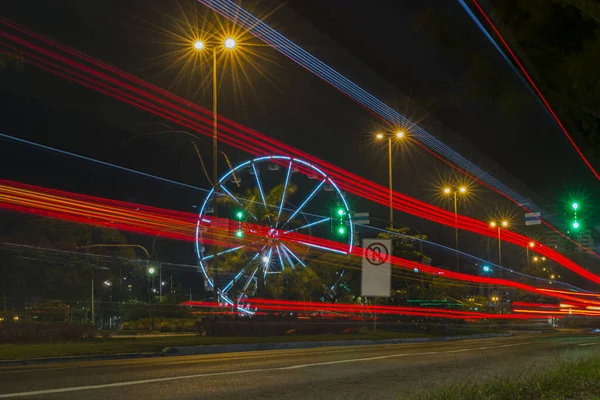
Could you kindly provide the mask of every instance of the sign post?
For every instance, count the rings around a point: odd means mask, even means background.
[[[391,240],[387,239],[363,239],[363,255],[362,268],[361,295],[364,297],[373,297],[375,305],[378,297],[389,297],[391,290],[391,265],[390,261],[391,253]],[[375,312],[374,325],[374,331],[376,331],[376,314]]]

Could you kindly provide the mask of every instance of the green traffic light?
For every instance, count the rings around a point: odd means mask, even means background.
[[[341,217],[345,214],[345,210],[342,208],[338,208],[336,212],[339,217]]]
[[[574,211],[578,210],[579,206],[580,205],[576,202],[573,202],[571,206],[572,206],[573,210],[576,210]]]
[[[237,238],[242,238],[244,234],[242,230],[237,230],[235,234]]]
[[[577,229],[576,230],[580,228],[580,225],[578,221],[576,220],[574,221],[573,221],[572,225],[573,229]]]
[[[154,267],[150,267],[150,269],[149,267],[147,271],[148,273],[148,274],[152,275],[156,272]]]
[[[337,229],[338,234],[342,235],[346,233],[346,231],[345,227],[342,226],[338,227],[338,231]]]
[[[238,220],[239,220],[243,219],[244,215],[244,212],[240,210],[238,211],[237,211],[235,215]]]

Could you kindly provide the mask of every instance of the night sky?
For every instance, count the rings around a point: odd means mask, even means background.
[[[566,191],[598,186],[559,130],[455,1],[439,0],[417,1],[379,0],[367,6],[361,1],[327,0],[293,0],[278,10],[278,2],[245,1],[241,4],[261,16],[273,11],[265,21],[276,29],[406,115],[436,127],[441,122],[443,129],[430,132],[513,188],[552,209]],[[203,188],[209,187],[188,137],[176,134],[144,135],[168,129],[163,120],[26,64],[0,70],[3,103],[0,129],[3,133]],[[261,57],[259,70],[245,67],[247,76],[232,85],[230,72],[224,71],[219,96],[219,113],[376,182],[387,185],[386,149],[371,138],[385,123],[280,54],[251,39]],[[168,1],[117,1],[89,2],[62,0],[60,4],[28,0],[3,2],[0,6],[1,15],[209,108],[211,104],[210,91],[202,84],[208,68],[200,67],[192,73],[178,77],[184,63],[163,57],[177,47],[172,35],[185,19],[216,21],[213,14],[192,0]],[[202,201],[204,192],[181,188],[65,156],[2,140],[0,146],[2,178],[190,212]],[[468,59],[460,58],[424,34],[423,16],[433,7],[453,23],[436,27],[459,40],[472,55],[494,60],[495,74],[504,76],[519,92],[526,111],[517,116],[504,114],[497,105],[472,101],[460,106],[443,101],[429,114],[401,94],[417,99],[442,98],[448,93],[463,90]],[[438,183],[453,178],[452,170],[418,148],[404,145],[395,152],[395,189],[424,201],[449,206],[439,200]],[[499,212],[522,218],[519,209],[484,188],[475,186],[476,197],[465,206],[465,213],[482,219]],[[398,219],[429,234],[432,239],[451,245],[453,231],[406,215]],[[351,197],[354,210],[385,216],[385,209]],[[206,162],[210,161],[210,141],[204,136],[196,141]],[[234,149],[224,148],[234,163],[246,160],[248,156]],[[482,239],[465,233],[476,254],[481,254]],[[485,91],[490,82],[473,79],[472,83]]]

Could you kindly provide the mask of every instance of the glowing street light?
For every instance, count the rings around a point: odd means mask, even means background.
[[[468,191],[467,187],[463,185],[457,186],[448,186],[443,188],[443,195],[452,195],[453,197],[454,212],[455,218],[455,242],[456,258],[456,262],[457,272],[460,268],[459,255],[459,245],[458,222],[458,206],[457,208],[458,195],[466,195]]]
[[[233,38],[227,38],[226,40],[225,38],[224,44],[225,48],[229,49],[233,49],[236,47],[237,43],[237,41]]]
[[[504,220],[496,221],[491,221],[489,224],[490,228],[495,229],[497,229],[498,236],[498,266],[500,267],[499,272],[500,278],[502,275],[502,252],[501,231],[503,228],[506,229],[508,228],[510,224],[508,220],[502,219]]]
[[[205,46],[205,43],[203,41],[199,40],[195,42],[194,43],[194,48],[197,50],[203,50]]]
[[[217,65],[217,53],[220,49],[224,49],[228,51],[235,49],[237,46],[236,38],[228,37],[222,43],[223,47],[211,44],[213,64],[212,73],[213,99],[213,125],[212,156],[213,160],[212,171],[212,178],[213,190],[216,192],[219,188],[218,176],[217,172],[218,168],[218,116],[217,112],[218,98]],[[196,40],[193,44],[193,48],[198,51],[206,51],[208,46],[203,40]],[[213,279],[217,278],[218,269],[217,264],[217,251],[215,245],[212,264],[213,272]],[[217,290],[216,285],[213,285],[213,298],[217,300]],[[239,231],[235,233],[238,238],[243,237],[243,232]],[[217,216],[217,211],[215,205],[214,216]]]
[[[394,135],[390,134],[384,135],[385,134],[380,132],[375,135],[376,140],[383,140],[387,135],[388,139],[388,157],[389,193],[389,207],[390,225],[393,229],[393,192],[392,159],[392,136],[398,139],[402,139],[406,136],[404,131],[396,131]]]

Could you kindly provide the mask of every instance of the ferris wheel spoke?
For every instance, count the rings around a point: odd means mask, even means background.
[[[243,208],[244,208],[244,206],[240,200],[236,197],[222,184],[220,184],[221,189],[230,197],[239,205]],[[257,222],[259,221],[257,217],[250,212],[247,213],[254,218]]]
[[[282,226],[281,229],[282,229],[297,215],[316,194],[326,182],[325,180],[322,180],[309,195],[304,201],[294,212]]]
[[[281,268],[282,271],[285,270],[285,266],[281,253],[280,247],[278,244],[275,248],[275,249],[277,253]]]
[[[302,229],[320,224],[326,222],[330,221],[331,219],[330,217],[310,223],[306,224],[300,227],[290,230],[284,231],[283,234],[286,234],[292,232],[298,231]]]
[[[288,167],[282,195],[277,217],[277,220],[275,226],[276,227],[278,226],[283,206],[284,206],[287,189],[289,182],[292,169],[292,160],[290,160]]]
[[[217,256],[220,256],[227,253],[242,249],[243,248],[247,246],[248,245],[243,245],[237,247],[225,250],[221,252],[217,253]],[[211,255],[204,257],[203,258],[204,261],[208,260],[214,257],[215,256],[211,254]]]
[[[265,198],[264,193],[259,175],[254,163],[252,163],[252,167],[257,184],[260,194],[262,201],[264,205],[265,209],[267,209],[267,206]]]
[[[291,254],[293,258],[295,258],[298,262],[300,264],[304,267],[306,267],[306,266],[295,253],[290,250],[286,245],[282,243],[282,247],[290,254]]]
[[[281,252],[290,265],[291,268],[293,269],[295,265],[288,253],[286,252],[285,247],[282,243]]]

